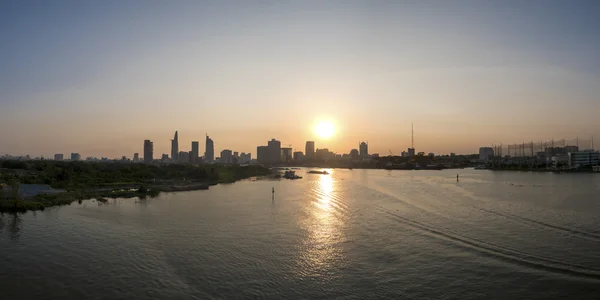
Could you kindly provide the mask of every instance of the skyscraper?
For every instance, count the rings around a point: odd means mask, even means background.
[[[280,163],[281,161],[281,142],[273,138],[269,141],[268,142],[268,159],[269,163]]]
[[[257,161],[262,164],[268,163],[268,147],[266,146],[258,146],[257,149]]]
[[[206,136],[206,141],[205,156],[204,158],[205,162],[213,162],[214,160],[214,143],[212,139],[207,135]]]
[[[199,142],[197,141],[192,141],[191,153],[190,160],[191,163],[197,163],[199,159]]]
[[[314,159],[315,149],[315,142],[313,141],[307,141],[306,144],[305,151],[305,155],[307,160],[311,160]]]
[[[368,154],[368,144],[364,141],[359,144],[359,154],[362,160],[363,159],[368,159],[369,155]]]
[[[153,143],[149,140],[145,140],[144,143],[144,162],[147,163],[151,163],[153,160]]]
[[[179,148],[178,145],[178,131],[176,131],[174,137],[174,138],[171,142],[171,158],[174,162],[178,161]]]

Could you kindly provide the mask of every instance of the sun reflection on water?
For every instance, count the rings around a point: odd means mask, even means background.
[[[308,201],[312,202],[306,206],[308,214],[304,220],[301,220],[301,227],[308,232],[302,242],[298,260],[298,272],[300,276],[307,277],[317,277],[321,280],[327,280],[332,279],[340,265],[344,261],[344,257],[341,245],[345,240],[345,236],[343,231],[344,223],[344,213],[339,211],[339,202],[342,201],[335,189],[336,185],[334,178],[329,175],[321,175],[317,181],[311,183],[310,192]]]

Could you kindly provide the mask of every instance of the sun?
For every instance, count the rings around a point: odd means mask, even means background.
[[[328,138],[332,137],[335,132],[335,128],[334,126],[331,122],[325,121],[321,121],[315,128],[315,132],[319,137],[324,138]]]

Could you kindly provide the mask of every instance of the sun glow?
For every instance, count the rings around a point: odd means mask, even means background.
[[[333,124],[331,122],[325,121],[321,121],[315,128],[315,133],[321,138],[329,138],[333,136],[335,132],[335,128]]]

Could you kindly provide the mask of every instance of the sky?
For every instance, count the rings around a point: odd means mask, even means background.
[[[399,153],[411,146],[411,122],[417,151],[440,153],[477,153],[479,146],[567,138],[600,136],[600,1],[566,1],[544,0],[516,1],[206,1],[78,1],[4,1],[0,5],[0,153],[42,155],[77,152],[84,156],[131,157],[135,151],[143,154],[143,139],[153,140],[155,157],[170,152],[170,140],[178,129],[180,150],[191,150],[190,141],[198,140],[203,150],[205,133],[213,137],[216,152],[226,149],[256,154],[256,147],[274,138],[303,152],[306,140],[315,140],[316,147],[346,154],[361,141],[369,141],[370,153]],[[329,140],[316,137],[313,128],[322,120],[334,123],[337,133]]]

